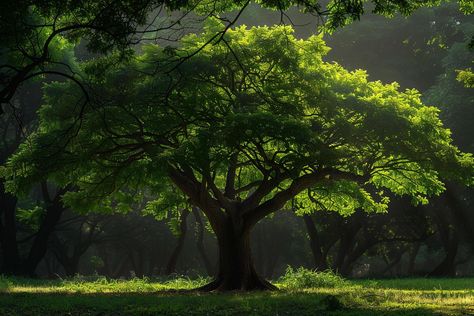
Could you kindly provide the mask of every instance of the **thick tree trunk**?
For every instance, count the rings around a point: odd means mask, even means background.
[[[343,233],[339,242],[339,246],[336,258],[334,263],[333,270],[340,274],[344,276],[348,276],[348,266],[346,262],[347,258],[351,252],[353,247],[354,243],[355,236],[349,236],[345,233]]]
[[[265,280],[257,274],[252,258],[250,243],[250,229],[240,229],[228,218],[217,234],[219,253],[219,266],[217,275],[214,281],[200,288],[199,290],[208,291],[222,291],[241,290],[245,291],[254,290],[264,290],[275,289],[277,288]]]

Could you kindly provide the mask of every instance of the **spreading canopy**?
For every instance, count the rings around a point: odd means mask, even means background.
[[[346,213],[358,208],[374,211],[384,210],[388,201],[383,190],[410,195],[419,201],[442,191],[444,179],[472,183],[474,162],[471,155],[462,153],[451,144],[450,131],[443,127],[436,108],[423,105],[416,90],[400,92],[396,83],[369,82],[365,71],[348,72],[337,64],[325,62],[321,59],[328,50],[320,36],[297,40],[288,26],[250,28],[242,27],[231,30],[208,46],[203,46],[221,26],[214,20],[207,24],[203,35],[188,35],[177,49],[149,45],[129,63],[112,67],[113,57],[97,60],[84,66],[92,99],[88,107],[79,106],[83,94],[71,83],[52,83],[47,88],[47,96],[40,111],[40,125],[10,160],[4,172],[9,179],[9,190],[27,189],[30,184],[47,177],[60,185],[73,184],[77,189],[66,196],[67,202],[83,209],[115,207],[155,196],[174,183],[193,203],[203,208],[212,207],[226,211],[240,205],[252,223],[280,208],[294,198],[307,209],[324,208]],[[191,56],[200,47],[205,47]]]

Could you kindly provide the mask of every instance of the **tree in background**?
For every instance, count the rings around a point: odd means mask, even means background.
[[[237,28],[216,39],[214,35],[223,25],[210,20],[201,36],[189,35],[183,39],[178,50],[151,45],[143,47],[144,53],[126,64],[116,64],[106,72],[101,71],[103,63],[111,63],[111,57],[95,61],[83,67],[93,101],[89,106],[79,109],[76,105],[82,94],[70,83],[49,84],[39,127],[9,161],[5,173],[11,191],[29,190],[29,185],[47,177],[61,186],[73,184],[78,189],[63,196],[65,202],[79,210],[126,208],[153,195],[160,197],[147,203],[158,212],[163,205],[169,205],[167,194],[171,186],[184,194],[189,202],[203,211],[217,237],[219,252],[219,267],[215,280],[201,289],[206,290],[260,289],[273,287],[256,273],[250,251],[250,231],[259,221],[293,202],[302,214],[322,209],[348,214],[359,208],[369,212],[384,212],[390,200],[384,190],[411,196],[420,203],[444,190],[444,180],[472,183],[474,162],[471,155],[462,153],[452,144],[449,131],[443,128],[437,109],[423,105],[417,91],[399,92],[397,84],[385,85],[379,82],[369,82],[364,71],[349,72],[336,64],[323,62],[322,57],[328,50],[320,36],[313,36],[306,40],[295,40],[290,27]],[[81,128],[72,128],[79,112],[81,110]],[[213,46],[202,46],[211,40]]]

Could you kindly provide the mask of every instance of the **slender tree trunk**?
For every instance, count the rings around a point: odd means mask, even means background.
[[[442,244],[445,251],[445,257],[440,264],[433,269],[429,274],[431,276],[455,276],[455,262],[456,256],[458,251],[459,241],[456,229],[451,222],[451,218],[446,216],[442,208],[435,208],[435,218],[438,230],[440,240]]]
[[[309,237],[310,244],[310,248],[312,252],[315,264],[316,271],[317,270],[323,271],[328,269],[328,265],[325,256],[323,255],[321,242],[314,222],[310,215],[304,215],[303,217]]]
[[[416,258],[420,248],[420,242],[416,242],[412,247],[409,252],[408,266],[407,270],[407,274],[410,276],[414,275],[415,271],[415,268]]]
[[[204,224],[198,208],[193,206],[192,210],[193,214],[194,215],[197,227],[197,231],[196,246],[204,264],[204,266],[208,275],[213,275],[214,271],[214,269],[205,250],[204,243]]]
[[[456,232],[452,231],[449,238],[446,242],[444,247],[446,253],[444,258],[440,264],[433,269],[429,274],[429,276],[437,276],[450,277],[455,276],[456,272],[456,264],[455,260],[457,255],[459,243]]]
[[[241,227],[245,227],[245,225],[236,225],[231,219],[227,217],[223,224],[216,233],[218,241],[219,255],[219,266],[217,276],[213,282],[200,288],[200,290],[207,291],[211,291],[215,290],[219,291],[240,290],[248,291],[249,290],[258,290],[275,289],[275,287],[258,275],[256,271],[252,257],[250,243],[250,229]]]
[[[3,256],[1,266],[1,272],[7,274],[15,275],[20,273],[21,264],[16,236],[16,205],[17,201],[16,197],[5,192],[4,189],[3,182],[0,185],[0,215],[3,215],[3,222],[0,216],[0,244],[2,248],[2,254]]]
[[[66,276],[75,276],[78,272],[80,259],[83,253],[80,253],[75,247],[71,256],[68,255],[67,248],[62,245],[59,240],[56,240],[55,247],[51,249],[56,259],[62,266],[65,272]]]
[[[30,249],[28,257],[23,267],[23,273],[29,276],[35,276],[35,272],[36,268],[45,255],[47,251],[48,247],[48,242],[51,235],[54,232],[56,225],[60,220],[63,213],[65,209],[60,200],[59,196],[53,200],[47,208],[45,216],[37,233],[32,246]]]
[[[256,251],[254,252],[255,256],[254,260],[255,262],[257,272],[263,275],[265,275],[264,263],[266,257],[264,253],[264,249],[263,245],[264,241],[264,229],[263,225],[258,225],[255,229],[251,235],[253,236],[252,241]]]
[[[109,265],[109,271],[108,275],[114,278],[119,278],[123,276],[126,276],[128,271],[127,270],[127,264],[130,260],[129,261],[130,258],[126,256],[123,256],[122,258],[115,267],[115,269],[111,269],[113,268]]]
[[[184,246],[185,239],[187,231],[187,218],[189,214],[189,210],[185,209],[186,210],[183,210],[180,216],[180,228],[178,240],[176,245],[171,255],[167,264],[166,270],[166,274],[169,275],[175,272],[176,272],[176,267],[179,256],[181,253]]]
[[[393,259],[387,258],[389,260],[387,265],[382,272],[382,275],[385,275],[386,273],[390,273],[390,276],[397,276],[396,273],[394,275],[393,269],[401,260],[404,252],[398,252]]]

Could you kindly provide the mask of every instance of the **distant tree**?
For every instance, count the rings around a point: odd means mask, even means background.
[[[57,225],[56,230],[49,242],[49,249],[56,260],[60,263],[64,270],[66,276],[73,276],[79,273],[79,267],[80,261],[83,256],[94,244],[98,244],[104,240],[102,225],[106,218],[99,216],[79,216],[71,212],[68,218],[65,218]]]
[[[41,191],[39,184],[34,190],[39,196],[36,203],[31,203],[31,198],[20,199],[4,190],[5,184],[3,178],[0,182],[0,272],[6,274],[33,275],[38,264],[45,255],[49,238],[64,209],[60,198],[64,190],[50,193],[44,180]],[[0,119],[0,163],[4,164],[10,155],[14,152],[25,137],[35,127],[35,112],[32,104],[39,104],[41,96],[40,84],[36,82],[28,82],[17,94],[13,100],[13,107],[8,109]]]
[[[368,16],[358,23],[354,23],[344,28],[338,30],[326,38],[328,45],[332,48],[326,59],[336,61],[349,69],[366,69],[371,78],[387,82],[397,81],[402,87],[414,87],[423,92],[436,83],[437,77],[444,72],[442,60],[448,53],[451,46],[471,36],[472,22],[472,15],[466,15],[459,11],[458,6],[452,2],[447,2],[440,6],[421,9],[415,12],[408,18],[397,16],[390,20],[379,16]]]
[[[453,137],[456,142],[462,149],[470,152],[474,152],[474,143],[471,136],[474,131],[471,123],[474,118],[474,95],[469,85],[472,74],[469,70],[473,63],[473,50],[469,48],[469,40],[474,34],[474,23],[468,23],[462,30],[463,36],[449,47],[445,56],[442,60],[443,71],[438,77],[434,85],[426,92],[424,97],[427,103],[436,104],[441,110],[441,114],[447,125],[453,132]]]
[[[432,225],[425,213],[426,206],[412,206],[406,199],[393,198],[387,213],[379,214],[367,214],[359,210],[350,216],[344,217],[335,212],[325,211],[318,211],[311,215],[305,214],[303,218],[308,232],[310,245],[314,260],[316,269],[321,270],[329,269],[347,277],[352,275],[357,261],[365,262],[363,256],[383,258],[391,254],[395,255],[394,261],[388,260],[387,265],[382,273],[375,271],[370,272],[383,274],[387,272],[399,262],[403,254],[411,250],[411,245],[426,241],[432,234]]]
[[[474,142],[472,136],[474,132],[472,122],[474,118],[474,96],[471,85],[472,75],[470,68],[473,63],[473,54],[472,39],[474,35],[474,23],[468,23],[461,29],[463,36],[449,47],[445,56],[442,60],[443,72],[438,76],[434,85],[430,87],[423,97],[428,104],[435,104],[442,110],[440,115],[448,128],[452,131],[454,143],[463,150],[469,152],[474,152]],[[432,270],[431,275],[455,275],[455,270],[457,253],[462,242],[468,241],[470,245],[470,253],[474,252],[474,236],[471,231],[474,220],[470,210],[473,204],[474,194],[472,189],[463,188],[451,183],[447,185],[446,195],[432,208],[439,232],[439,238],[446,257]]]
[[[75,106],[82,93],[71,83],[56,83],[48,85],[45,103],[40,110],[41,124],[9,161],[3,173],[9,179],[8,190],[19,192],[27,190],[31,184],[47,177],[61,186],[73,184],[78,190],[65,194],[64,201],[78,210],[126,210],[132,204],[155,195],[158,199],[148,202],[147,208],[168,212],[173,195],[169,199],[170,186],[184,193],[186,201],[200,208],[206,216],[218,240],[219,266],[216,279],[201,290],[244,290],[274,288],[256,273],[250,251],[250,231],[260,220],[293,202],[302,215],[322,208],[348,215],[359,209],[369,212],[384,212],[389,202],[386,190],[424,202],[429,196],[439,194],[444,190],[444,179],[472,184],[474,172],[474,160],[471,155],[462,153],[451,143],[450,132],[443,127],[436,108],[423,105],[416,90],[400,92],[396,84],[385,85],[379,82],[369,82],[364,71],[348,72],[336,63],[324,63],[321,58],[328,50],[320,36],[313,36],[306,40],[298,40],[292,36],[292,27],[237,28],[214,40],[214,33],[223,26],[212,19],[206,24],[204,34],[186,36],[177,50],[151,45],[143,47],[143,53],[126,64],[116,64],[106,72],[101,71],[101,63],[111,63],[111,57],[89,63],[84,69],[93,102],[82,110]],[[81,128],[71,128],[75,122],[81,110]],[[202,46],[210,40],[213,46]]]

